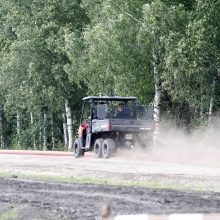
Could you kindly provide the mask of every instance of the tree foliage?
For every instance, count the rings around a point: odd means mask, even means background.
[[[47,127],[48,143],[52,142],[51,134],[55,135],[56,145],[63,145],[62,113],[64,112],[64,104],[66,100],[70,103],[74,121],[74,125],[76,129],[80,112],[81,98],[85,95],[129,95],[136,96],[145,104],[153,101],[155,93],[155,77],[154,66],[158,70],[157,81],[162,94],[161,108],[164,116],[178,120],[183,120],[187,126],[194,126],[201,119],[207,121],[211,106],[217,114],[220,103],[219,98],[220,91],[219,86],[220,78],[219,77],[220,59],[219,55],[220,21],[219,13],[220,5],[218,0],[211,1],[205,0],[139,0],[135,1],[125,0],[93,0],[5,0],[0,2],[0,87],[0,106],[4,113],[3,127],[1,133],[4,137],[6,145],[15,145],[19,137],[24,147],[33,147],[33,142],[29,142],[34,136],[39,146],[42,133],[44,128],[43,115],[47,113],[49,121]],[[21,117],[21,134],[16,133],[16,117],[19,113]],[[34,119],[34,124],[30,118],[30,114]]]

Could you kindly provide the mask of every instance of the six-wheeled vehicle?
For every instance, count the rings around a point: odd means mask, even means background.
[[[138,146],[144,148],[152,142],[154,128],[153,111],[153,106],[141,106],[137,98],[136,97],[102,96],[91,96],[83,98],[83,105],[80,126],[78,132],[78,136],[73,145],[73,149],[75,157],[82,157],[86,151],[94,151],[94,153],[97,158],[108,158],[115,154],[118,148],[134,148]]]

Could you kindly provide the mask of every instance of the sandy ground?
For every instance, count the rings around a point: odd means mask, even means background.
[[[98,159],[94,158],[90,155],[76,160],[73,156],[57,156],[23,155],[16,155],[0,154],[0,171],[11,172],[19,172],[27,174],[41,175],[62,176],[88,177],[102,179],[106,179],[116,181],[124,181],[144,183],[158,182],[163,183],[166,185],[174,185],[194,189],[202,189],[214,191],[220,191],[220,165],[211,166],[188,163],[182,163],[151,161],[142,159],[138,159],[122,157],[116,157],[108,159]]]
[[[220,193],[210,191],[220,191],[220,166],[217,164],[211,166],[191,163],[164,162],[146,160],[142,158],[134,158],[126,156],[115,157],[107,160],[94,158],[90,155],[80,159],[76,159],[72,156],[14,155],[4,154],[0,154],[0,172],[5,172],[41,175],[87,177],[117,181],[124,181],[144,183],[162,183],[166,186],[179,186],[183,190],[159,189],[153,189],[137,187],[115,187],[85,184],[85,185],[74,184],[48,183],[30,180],[22,180],[13,176],[10,178],[0,178],[0,214],[9,210],[16,210],[17,215],[17,219],[99,219],[101,205],[111,205],[113,215],[120,214],[147,213],[158,214],[181,213],[188,212],[193,213],[197,212],[204,213],[220,213]],[[207,192],[186,190],[186,186],[192,189],[205,189]]]

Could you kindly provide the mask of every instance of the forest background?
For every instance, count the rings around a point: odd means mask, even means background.
[[[161,121],[172,120],[179,126],[189,131],[195,128],[207,126],[212,119],[218,116],[220,102],[220,0],[52,0],[0,0],[0,144],[0,148],[49,149],[67,149],[71,147],[79,123],[82,97],[89,95],[107,95],[136,96],[144,104],[153,103]]]

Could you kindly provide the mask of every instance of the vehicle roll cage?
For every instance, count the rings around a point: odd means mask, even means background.
[[[84,112],[85,107],[86,103],[86,101],[89,101],[90,105],[90,116],[92,116],[93,115],[94,101],[121,101],[125,102],[125,104],[126,106],[128,101],[133,101],[134,103],[134,105],[136,105],[138,104],[138,100],[137,98],[132,96],[128,97],[118,96],[87,96],[82,99],[83,101],[82,112],[80,120],[80,124],[82,124]],[[92,125],[91,124],[90,122],[90,129]]]

